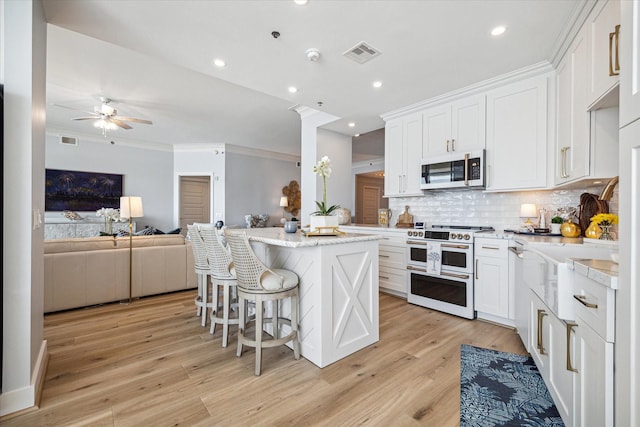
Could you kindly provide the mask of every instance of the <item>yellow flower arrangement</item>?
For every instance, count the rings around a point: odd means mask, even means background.
[[[590,218],[591,221],[594,222],[599,225],[608,226],[619,223],[618,222],[618,217],[616,214],[604,213],[600,213]]]

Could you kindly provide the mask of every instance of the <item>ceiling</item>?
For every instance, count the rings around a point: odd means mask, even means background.
[[[110,97],[121,115],[153,120],[153,125],[133,124],[133,129],[110,132],[106,139],[153,144],[190,145],[220,143],[300,155],[300,116],[290,108],[301,104],[342,118],[323,127],[349,136],[385,127],[379,115],[541,61],[551,61],[584,0],[448,0],[400,1],[311,0],[302,7],[289,0],[261,1],[129,0],[42,0],[49,24],[47,71],[47,126],[50,131],[101,136],[89,121],[70,121],[82,114],[53,104],[91,112],[101,96]],[[363,65],[344,57],[343,53],[363,40],[382,53]],[[508,28],[502,36],[492,37],[489,30],[500,23]],[[321,57],[314,63],[304,53],[310,48],[318,49]],[[211,64],[216,57],[227,61],[223,69]],[[376,90],[371,83],[379,80],[384,84]],[[297,86],[298,93],[288,93],[288,86]]]

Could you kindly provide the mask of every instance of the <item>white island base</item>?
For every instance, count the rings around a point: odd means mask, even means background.
[[[294,271],[300,277],[300,321],[301,353],[303,357],[322,368],[378,341],[379,337],[378,258],[378,236],[372,235],[348,234],[340,236],[305,237],[299,233],[289,234],[278,228],[246,229],[256,255],[268,266]],[[290,307],[284,306],[283,315],[289,315]]]

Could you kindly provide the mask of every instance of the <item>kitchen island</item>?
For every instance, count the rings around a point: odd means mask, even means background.
[[[250,228],[245,230],[256,255],[269,267],[294,271],[300,277],[300,335],[302,356],[322,368],[378,341],[379,337],[378,263],[378,235],[346,233],[338,236],[307,237],[300,233],[285,233],[283,228]],[[284,305],[282,314],[289,315],[291,308]]]

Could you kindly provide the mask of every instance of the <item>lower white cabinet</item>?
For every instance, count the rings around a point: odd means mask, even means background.
[[[387,229],[378,227],[341,226],[340,229],[349,232],[381,235],[383,237],[379,241],[379,286],[381,291],[393,294],[402,297],[406,297],[407,291],[407,278],[406,229],[395,229],[391,228]]]
[[[513,292],[509,271],[509,262],[508,239],[476,238],[474,243],[475,251],[474,304],[478,317],[513,326],[513,311],[510,303]]]

